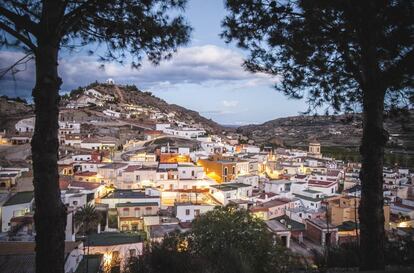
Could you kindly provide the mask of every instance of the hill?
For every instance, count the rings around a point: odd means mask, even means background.
[[[0,99],[0,129],[8,131],[14,131],[14,124],[21,119],[29,117],[35,114],[32,105],[27,104],[27,102],[21,99],[17,98],[9,98],[3,95]]]
[[[330,147],[334,146],[351,147],[358,147],[362,136],[362,116],[359,114],[351,115],[311,116],[297,116],[284,118],[280,118],[257,125],[250,125],[238,127],[237,132],[245,135],[259,144],[275,144],[280,146],[297,147],[306,146],[310,140],[317,139],[324,146]],[[405,116],[394,116],[386,115],[385,120],[385,127],[390,135],[389,147],[399,148],[414,151],[414,120],[411,118],[414,113],[412,110]]]
[[[85,89],[93,89],[99,92],[110,96],[114,96],[115,100],[112,106],[116,107],[117,104],[129,104],[154,110],[167,115],[173,115],[175,119],[190,125],[199,125],[208,131],[216,133],[219,133],[225,129],[222,126],[215,122],[202,116],[198,112],[173,104],[169,104],[165,101],[155,96],[150,92],[141,91],[134,85],[121,85],[98,83],[94,83],[85,87],[81,87],[75,90],[71,91],[69,96],[65,97],[64,103],[66,103],[70,100],[75,100],[80,96],[81,96]],[[162,117],[157,121],[162,122]],[[141,117],[144,119],[148,117]]]

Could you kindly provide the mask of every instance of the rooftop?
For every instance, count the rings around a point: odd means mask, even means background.
[[[6,241],[4,242],[0,242],[0,256],[11,255],[20,255],[35,254],[35,242],[26,242],[10,241]],[[72,242],[66,241],[65,244],[65,253],[69,253],[74,249],[78,247],[80,243],[78,242]]]
[[[87,240],[86,245],[95,246],[109,246],[113,245],[130,244],[136,243],[143,242],[144,238],[143,234],[129,233],[106,232],[102,233],[89,235],[88,242]]]
[[[124,167],[128,165],[129,164],[123,163],[111,163],[100,167],[100,169],[119,169]]]
[[[156,202],[127,202],[125,203],[118,203],[114,206],[119,207],[131,207],[148,206],[156,206],[160,205]]]
[[[218,190],[225,191],[230,191],[237,190],[239,188],[249,187],[251,186],[243,183],[223,183],[219,185],[214,185],[210,186]]]
[[[344,222],[340,225],[337,226],[338,230],[341,231],[350,231],[354,230],[358,228],[358,224],[354,223],[356,222],[350,221],[346,221]]]
[[[138,198],[136,199],[143,198],[160,198],[156,196],[149,196],[145,194],[145,191],[129,190],[115,190],[103,198],[106,199],[130,199]]]
[[[315,198],[311,197],[298,194],[294,193],[293,195],[298,198],[301,199],[314,202],[318,202],[324,200],[321,198]]]
[[[327,181],[313,180],[309,180],[308,183],[309,186],[324,187],[329,187],[334,185],[338,183],[334,181]]]
[[[290,230],[294,230],[292,231],[299,230],[305,230],[305,225],[299,222],[293,220],[288,217],[289,216],[284,215],[273,219],[271,220],[276,221],[277,221],[287,226],[288,228],[290,225]]]
[[[266,210],[273,207],[284,205],[290,201],[285,200],[275,199],[270,201],[262,203],[251,208],[250,210],[253,212],[257,211]]]
[[[4,206],[10,206],[15,205],[28,203],[32,201],[34,197],[34,192],[32,191],[27,191],[23,192],[19,192],[9,198],[3,205]]]

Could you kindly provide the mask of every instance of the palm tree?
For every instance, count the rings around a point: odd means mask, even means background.
[[[93,232],[100,222],[101,218],[101,214],[96,210],[95,206],[88,203],[89,204],[86,204],[77,211],[74,218],[75,222],[75,225],[82,228],[82,235],[85,236],[87,243],[87,255],[89,255],[89,244],[88,235],[92,232]],[[86,257],[86,273],[88,270],[89,264],[88,266],[89,257]]]
[[[90,233],[94,231],[100,222],[101,218],[101,214],[97,211],[94,205],[88,204],[86,204],[78,210],[75,215],[75,224],[77,227],[81,227],[82,233],[82,235],[86,236],[90,234]]]

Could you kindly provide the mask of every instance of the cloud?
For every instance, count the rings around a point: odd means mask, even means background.
[[[235,100],[223,100],[222,103],[223,106],[226,107],[231,108],[235,107],[239,105],[239,101]]]
[[[181,84],[197,84],[201,85],[214,83],[216,85],[230,85],[236,88],[243,88],[259,86],[271,86],[276,80],[264,74],[254,74],[244,71],[241,65],[244,57],[239,53],[230,49],[213,45],[205,45],[183,48],[179,49],[172,59],[163,62],[156,67],[145,60],[140,70],[131,69],[129,65],[122,65],[115,63],[105,63],[105,69],[99,69],[100,64],[96,56],[72,55],[60,58],[59,69],[63,82],[62,90],[66,91],[87,84],[96,80],[102,81],[112,77],[116,82],[126,84],[136,84],[139,88],[148,89],[170,89]],[[34,81],[34,65],[32,61],[25,70],[17,74],[18,88],[25,89],[33,89]],[[8,51],[0,51],[0,64],[9,64],[18,59],[23,53]],[[0,87],[2,91],[13,86],[13,79],[9,76],[0,82]]]

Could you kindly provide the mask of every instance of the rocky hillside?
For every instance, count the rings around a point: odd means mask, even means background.
[[[137,105],[139,106],[158,110],[162,113],[168,114],[169,113],[174,113],[176,119],[189,124],[199,124],[208,131],[219,133],[225,129],[222,126],[213,121],[202,116],[198,112],[173,104],[169,104],[165,101],[153,95],[149,92],[140,91],[135,85],[118,85],[98,83],[93,83],[86,87],[79,88],[71,92],[69,99],[75,99],[78,95],[82,93],[85,88],[88,89],[92,88],[104,94],[115,96],[116,100],[116,103],[124,103]]]
[[[295,147],[306,146],[311,139],[316,139],[320,141],[323,146],[342,146],[355,147],[359,145],[362,134],[362,117],[358,114],[353,115],[321,116],[299,116],[275,119],[259,125],[250,125],[239,127],[237,132],[247,136],[259,144],[268,144],[272,143],[281,146],[291,146]],[[414,122],[412,118],[414,112],[410,112],[408,116],[390,117],[386,118],[385,126],[390,135],[390,146],[402,147],[414,151]]]
[[[7,97],[3,96],[0,99],[0,130],[7,130],[8,132],[14,130],[14,124],[21,119],[32,116],[34,113],[32,105],[27,104],[24,100],[12,98]]]

